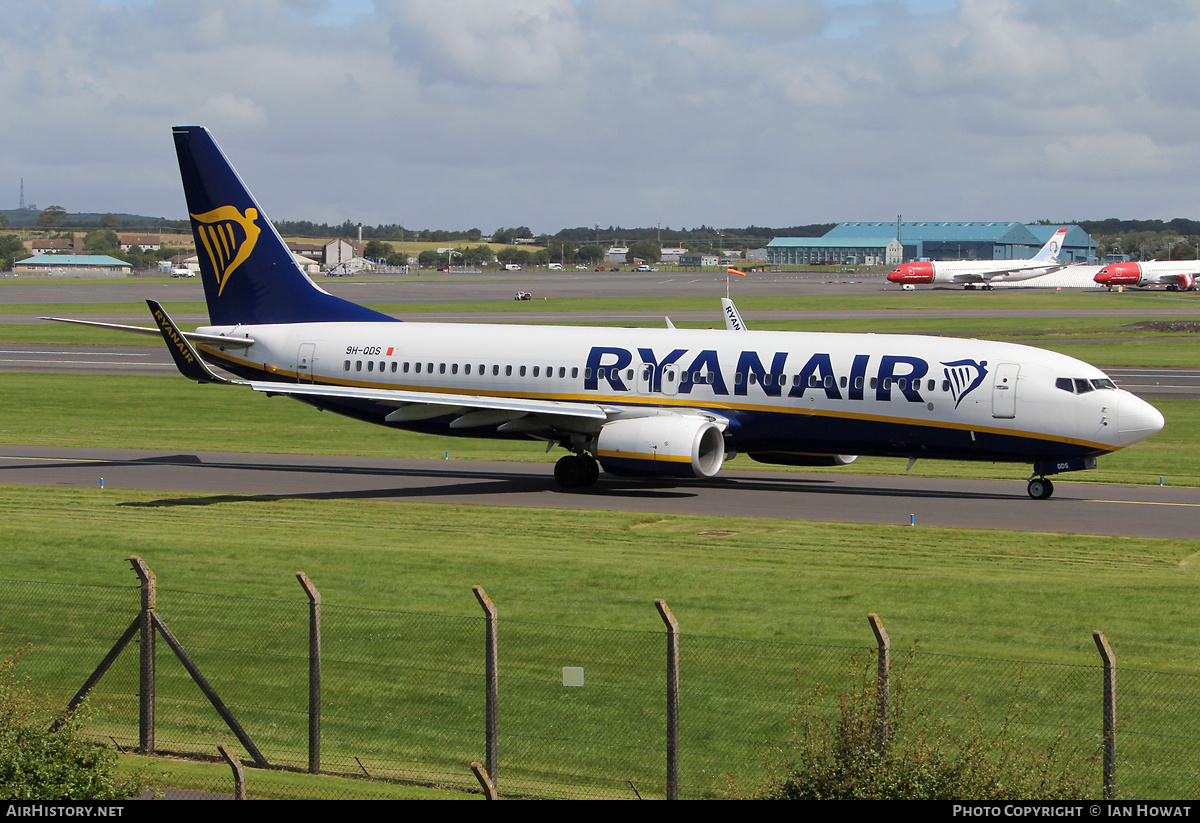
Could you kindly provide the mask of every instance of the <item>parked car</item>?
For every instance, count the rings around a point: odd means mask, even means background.
[[[522,291],[518,291],[514,297],[514,301],[528,301],[532,299],[531,293]]]

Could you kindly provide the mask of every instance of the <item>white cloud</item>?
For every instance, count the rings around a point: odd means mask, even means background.
[[[742,0],[261,0],[9,0],[0,49],[0,187],[14,203],[20,176],[37,202],[60,202],[69,209],[182,213],[168,129],[179,122],[209,125],[274,216],[404,223],[416,227],[528,225],[539,231],[589,224],[781,225],[842,219],[888,219],[898,212],[947,219],[1127,216],[1194,216],[1198,143],[1200,19],[1196,2],[1137,4],[1115,0],[960,0]]]

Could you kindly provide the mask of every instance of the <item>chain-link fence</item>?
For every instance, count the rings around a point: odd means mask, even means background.
[[[315,797],[361,797],[389,785],[442,787],[479,792],[483,783],[470,769],[473,761],[489,766],[494,787],[504,797],[591,798],[726,797],[734,784],[744,791],[766,778],[765,753],[788,742],[801,693],[819,683],[832,695],[853,689],[877,643],[864,619],[861,644],[750,640],[688,634],[686,614],[678,614],[680,633],[593,628],[505,618],[500,596],[494,648],[485,611],[455,616],[339,606],[297,589],[295,600],[283,601],[162,589],[147,601],[147,587],[63,585],[10,577],[0,580],[0,623],[7,652],[26,644],[19,667],[34,691],[65,707],[124,635],[131,637],[88,693],[88,735],[118,748],[214,760],[222,743],[246,764],[248,794],[261,796],[268,776],[288,772],[308,786],[287,790]],[[1048,663],[908,651],[891,666],[951,723],[973,723],[994,732],[1017,717],[1031,742],[1064,740],[1094,759],[1097,794],[1101,793],[1105,674],[1098,655],[1094,665]],[[1189,735],[1200,720],[1197,674],[1121,670],[1117,678],[1116,791],[1122,798],[1200,797],[1200,761]],[[668,648],[678,643],[678,716],[669,709]],[[152,677],[145,672],[149,636],[140,629],[150,612],[156,621]],[[200,788],[232,795],[232,779],[226,769]],[[489,689],[488,648],[496,653],[495,689]],[[673,784],[669,753],[677,759],[678,784]]]

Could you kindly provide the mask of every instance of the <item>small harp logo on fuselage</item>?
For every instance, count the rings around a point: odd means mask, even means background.
[[[190,215],[196,223],[196,232],[214,270],[217,280],[219,297],[230,276],[251,254],[261,231],[256,222],[258,215],[257,209],[248,207],[243,215],[235,206],[223,206],[205,213]]]

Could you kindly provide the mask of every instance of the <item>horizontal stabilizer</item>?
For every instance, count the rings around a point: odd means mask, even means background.
[[[83,325],[99,328],[157,336],[161,334],[161,329],[153,327],[145,327],[57,317],[38,317],[42,320]],[[252,338],[244,337],[233,338],[220,335],[201,334],[194,332],[177,332],[189,341],[214,345],[227,348],[241,349],[250,347],[255,342]]]

